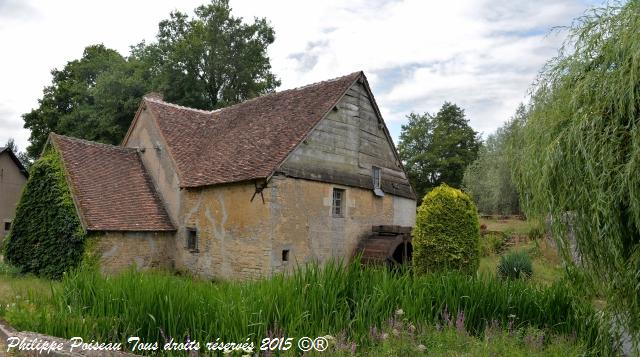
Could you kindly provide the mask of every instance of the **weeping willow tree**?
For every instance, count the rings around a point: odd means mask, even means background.
[[[607,312],[613,313],[613,321],[635,337],[636,347],[640,328],[640,0],[625,3],[594,10],[575,20],[569,31],[570,35],[558,55],[545,66],[534,87],[531,100],[532,110],[523,131],[522,146],[523,151],[514,174],[521,196],[521,200],[527,214],[549,219],[564,257],[571,264],[569,237],[575,240],[575,248],[580,258],[579,264],[590,282],[596,282],[600,294],[607,294]]]

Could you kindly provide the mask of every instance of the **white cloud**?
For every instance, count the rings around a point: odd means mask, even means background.
[[[544,62],[556,53],[562,36],[545,36],[553,26],[567,25],[590,5],[580,0],[538,1],[481,0],[427,1],[416,0],[296,1],[231,0],[234,14],[249,21],[255,17],[268,17],[276,31],[276,41],[269,50],[274,72],[282,79],[284,89],[338,76],[358,70],[365,70],[372,85],[382,111],[395,135],[408,112],[436,111],[445,99],[464,107],[476,131],[491,132],[512,114],[518,102],[524,100],[529,85]],[[59,2],[0,0],[0,47],[5,55],[0,57],[0,143],[13,136],[23,149],[27,144],[28,132],[22,128],[21,114],[36,106],[43,89],[51,80],[49,72],[54,67],[61,68],[68,61],[80,57],[85,46],[99,42],[126,54],[129,46],[142,40],[153,41],[158,23],[174,9],[189,12],[206,0],[172,1],[168,0],[142,1],[113,0],[108,2],[69,0]]]

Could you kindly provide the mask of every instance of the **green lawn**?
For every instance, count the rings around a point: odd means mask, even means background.
[[[532,226],[531,222],[515,219],[502,220],[490,219],[481,219],[480,223],[486,225],[488,231],[496,231],[503,232],[508,236],[518,236],[520,239],[514,239],[515,243],[499,254],[493,252],[481,257],[478,273],[495,277],[500,257],[512,250],[526,250],[532,259],[533,267],[533,274],[531,278],[532,283],[538,284],[549,285],[560,280],[564,276],[564,272],[561,260],[553,246],[546,239],[530,240],[525,238]]]
[[[43,279],[30,275],[19,275],[12,271],[8,271],[7,267],[4,263],[0,262],[0,314],[4,315],[7,307],[18,301],[22,301],[36,295],[39,298],[46,298],[51,296],[52,288],[60,286],[59,282]]]
[[[522,235],[526,235],[533,224],[529,221],[517,219],[496,219],[480,218],[480,225],[486,225],[488,231],[499,231],[504,232],[510,234]]]

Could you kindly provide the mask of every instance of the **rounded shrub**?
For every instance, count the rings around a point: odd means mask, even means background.
[[[471,274],[477,271],[479,264],[479,252],[480,228],[476,206],[468,195],[457,189],[442,184],[427,194],[418,210],[413,239],[413,263],[416,273],[423,273],[447,270],[457,270]]]
[[[529,278],[533,273],[532,261],[526,251],[513,251],[502,257],[497,268],[498,276],[503,279],[516,279]]]

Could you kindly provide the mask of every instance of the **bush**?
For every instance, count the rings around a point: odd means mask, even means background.
[[[471,274],[475,273],[479,265],[479,249],[480,229],[477,211],[475,206],[469,196],[461,191],[443,184],[426,195],[418,211],[413,241],[414,248],[413,257],[413,263],[417,273],[424,273],[452,269]]]
[[[526,251],[513,251],[505,256],[502,256],[498,267],[498,277],[505,279],[514,279],[529,278],[533,273],[532,262]]]
[[[5,257],[8,262],[18,268],[24,273],[30,273],[51,278],[60,278],[64,272],[74,268],[81,261],[84,247],[85,234],[80,222],[67,184],[59,155],[54,150],[50,150],[40,159],[34,163],[30,171],[30,175],[16,210],[16,215],[8,238],[5,247]]]
[[[488,256],[495,253],[495,254],[500,253],[504,245],[508,238],[506,234],[502,232],[487,232],[489,233],[483,234],[480,240],[480,249],[482,256]]]

